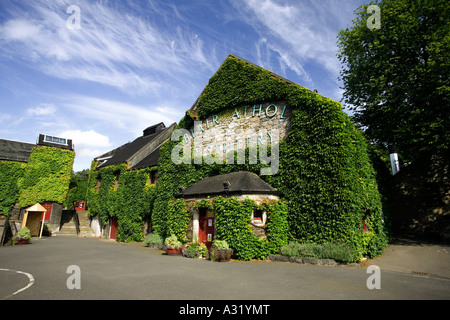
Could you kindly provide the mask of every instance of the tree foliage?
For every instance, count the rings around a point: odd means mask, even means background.
[[[378,6],[380,10],[380,28],[368,28],[367,21],[372,13],[367,13],[367,5],[360,6],[355,12],[356,16],[351,27],[341,30],[338,37],[339,52],[338,56],[343,65],[341,76],[344,87],[344,102],[350,104],[355,112],[354,118],[359,125],[365,128],[365,132],[370,139],[380,144],[395,144],[401,156],[408,161],[413,160],[423,152],[448,150],[450,135],[448,131],[450,126],[450,7],[446,0],[384,0],[370,3]]]

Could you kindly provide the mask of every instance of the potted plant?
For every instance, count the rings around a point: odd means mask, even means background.
[[[229,248],[228,243],[224,240],[214,240],[210,251],[210,257],[212,261],[226,262],[230,260],[233,253],[233,250]]]
[[[164,241],[165,246],[165,250],[168,255],[181,255],[181,252],[182,244],[173,233],[172,235],[165,239],[165,243]]]
[[[13,244],[26,244],[30,242],[31,236],[30,230],[26,227],[24,227],[19,230],[19,231],[13,238]]]
[[[47,236],[52,236],[52,231],[48,225],[49,224],[44,224],[43,231],[42,235]]]
[[[206,257],[208,253],[207,246],[203,243],[192,242],[188,244],[187,244],[185,248],[182,250],[183,256],[190,258],[196,258],[201,259]]]

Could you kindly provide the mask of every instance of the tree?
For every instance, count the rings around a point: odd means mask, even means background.
[[[351,27],[340,31],[338,37],[338,58],[344,64],[339,77],[343,82],[344,96],[343,100],[354,112],[353,117],[356,123],[364,129],[367,136],[372,142],[382,145],[396,145],[399,153],[405,161],[412,161],[425,152],[448,151],[450,135],[448,130],[450,126],[450,7],[446,0],[385,0],[370,3],[379,9],[380,17],[379,25],[374,28],[367,22],[375,18],[368,4],[361,6],[355,12],[356,16]]]
[[[88,169],[83,169],[82,171],[74,172],[72,169],[72,176],[71,174],[69,189],[67,197],[64,203],[65,206],[70,209],[74,204],[75,200],[76,201],[86,200],[86,195],[88,186],[88,182],[90,170]]]

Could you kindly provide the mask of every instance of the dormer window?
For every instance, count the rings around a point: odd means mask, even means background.
[[[62,144],[64,145],[68,145],[67,142],[68,141],[64,138],[54,137],[56,136],[45,135],[44,141],[52,143]]]

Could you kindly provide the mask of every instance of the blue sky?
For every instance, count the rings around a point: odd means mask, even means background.
[[[74,171],[89,168],[93,158],[140,136],[146,127],[163,121],[167,126],[180,120],[199,95],[209,80],[229,53],[239,56],[332,99],[340,101],[342,92],[338,77],[341,66],[337,57],[336,37],[339,30],[351,25],[355,8],[369,1],[353,0],[222,0],[99,1],[74,0],[23,1],[1,0],[0,5],[0,138],[35,143],[40,132],[74,140],[76,154]],[[71,4],[79,7],[79,29],[67,27],[67,21],[76,12],[66,10]]]

